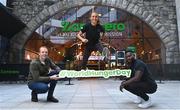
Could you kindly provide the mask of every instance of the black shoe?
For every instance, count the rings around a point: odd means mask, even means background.
[[[38,100],[37,93],[34,91],[32,91],[31,96],[32,96],[31,99],[32,102],[38,102]]]
[[[52,96],[53,97],[48,97],[47,100],[49,102],[53,102],[58,103],[59,102],[58,99],[57,99]]]

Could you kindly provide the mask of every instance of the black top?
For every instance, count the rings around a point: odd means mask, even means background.
[[[99,24],[98,24],[95,26],[94,27],[91,23],[87,23],[86,26],[85,24],[81,30],[82,33],[86,33],[86,39],[88,39],[88,43],[85,45],[93,45],[98,43],[100,38],[100,34],[101,32],[105,33],[105,31],[103,27],[104,26],[102,26]]]
[[[142,82],[155,83],[155,80],[152,78],[151,73],[148,68],[146,64],[142,61],[137,59],[135,59],[130,66],[130,68],[132,72],[131,73],[131,77],[130,78],[134,77],[135,73],[135,71],[139,70],[140,71],[141,71],[143,75],[142,76],[140,80]]]

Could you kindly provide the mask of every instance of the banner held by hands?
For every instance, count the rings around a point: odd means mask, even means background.
[[[131,70],[129,69],[122,69],[124,70],[118,69],[114,69],[116,70],[83,70],[79,71],[71,70],[63,70],[59,72],[59,77],[61,78],[65,78],[65,77],[69,78],[73,78],[86,77],[102,77],[107,78],[115,76],[123,76],[129,78],[131,74]]]

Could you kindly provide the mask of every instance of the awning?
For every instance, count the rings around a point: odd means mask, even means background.
[[[11,38],[17,33],[20,31],[26,26],[23,22],[10,12],[9,11],[4,5],[0,3],[0,35],[3,35],[1,36],[6,37],[10,39]]]

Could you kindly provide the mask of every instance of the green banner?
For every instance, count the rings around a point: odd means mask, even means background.
[[[73,78],[86,77],[102,77],[107,78],[115,76],[121,76],[130,77],[131,73],[131,70],[129,69],[122,69],[124,70],[118,69],[114,69],[116,70],[83,70],[79,71],[71,70],[63,70],[59,72],[59,77],[61,78],[65,78],[65,77],[69,78]]]

